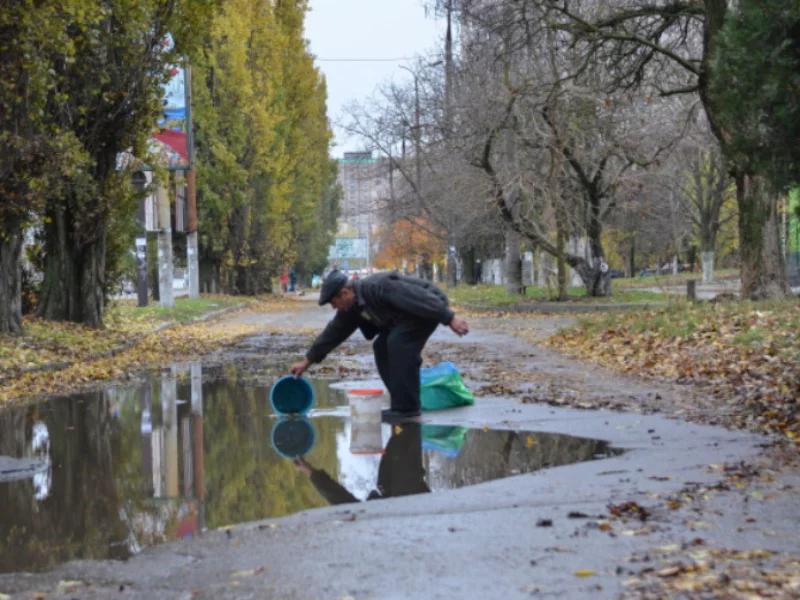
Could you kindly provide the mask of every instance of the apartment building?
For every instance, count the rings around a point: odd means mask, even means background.
[[[343,191],[342,202],[337,237],[342,238],[357,238],[366,239],[367,256],[351,257],[349,261],[351,267],[365,268],[369,265],[374,235],[380,224],[380,209],[383,201],[389,197],[389,184],[387,166],[383,160],[373,156],[372,152],[365,151],[361,152],[345,152],[339,162],[338,181]],[[331,257],[339,259],[344,257]]]

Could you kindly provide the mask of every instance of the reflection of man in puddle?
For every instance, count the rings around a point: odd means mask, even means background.
[[[422,463],[421,424],[411,422],[393,426],[393,432],[380,462],[377,484],[377,489],[370,492],[367,498],[369,500],[431,492],[424,479],[425,474]],[[332,505],[359,502],[357,498],[322,469],[316,469],[302,458],[298,457],[293,462],[296,469],[310,477],[311,482],[320,494]]]

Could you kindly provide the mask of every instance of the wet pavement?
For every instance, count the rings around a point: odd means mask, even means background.
[[[291,514],[331,504],[343,504],[452,489],[577,462],[619,455],[604,441],[553,433],[414,423],[391,426],[375,420],[351,420],[345,391],[329,388],[330,381],[315,379],[316,405],[305,418],[278,418],[269,401],[270,384],[253,372],[218,366],[203,368],[199,362],[164,370],[130,387],[119,387],[10,408],[0,413],[0,454],[15,458],[0,462],[0,572],[43,570],[73,559],[125,559],[146,547],[170,541],[198,537],[205,530]],[[291,462],[300,455],[303,463]]]

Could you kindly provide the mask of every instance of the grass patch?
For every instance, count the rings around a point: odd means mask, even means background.
[[[246,301],[246,298],[217,295],[212,295],[196,299],[186,298],[176,298],[174,307],[162,307],[158,304],[139,308],[134,300],[125,300],[116,302],[109,308],[106,318],[107,326],[113,326],[118,325],[124,328],[129,328],[138,324],[143,324],[149,326],[168,322],[184,323],[213,312],[241,304]]]
[[[613,280],[612,287],[627,289],[631,288],[672,286],[685,284],[687,280],[695,279],[699,281],[702,279],[702,273],[693,273],[688,272],[675,275],[663,275],[647,277],[618,278]],[[734,279],[740,276],[739,269],[721,269],[714,272],[715,281]]]
[[[461,285],[454,288],[447,288],[446,292],[453,303],[500,307],[529,302],[543,302],[554,301],[553,290],[535,287],[528,287],[524,296],[511,296],[507,295],[505,286],[497,285]],[[662,302],[666,300],[664,294],[654,292],[637,290],[613,290],[611,296],[597,298],[587,296],[584,288],[572,287],[568,289],[569,298],[568,302],[595,304],[642,303]]]

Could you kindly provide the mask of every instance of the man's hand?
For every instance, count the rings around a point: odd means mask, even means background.
[[[297,457],[293,460],[293,464],[296,470],[309,476],[313,473],[313,467],[309,464],[301,457]]]
[[[465,320],[453,317],[449,325],[452,331],[456,333],[459,337],[466,335],[469,331],[468,325]]]
[[[312,363],[307,358],[302,361],[298,362],[291,366],[289,372],[297,378],[299,378],[303,373]]]

